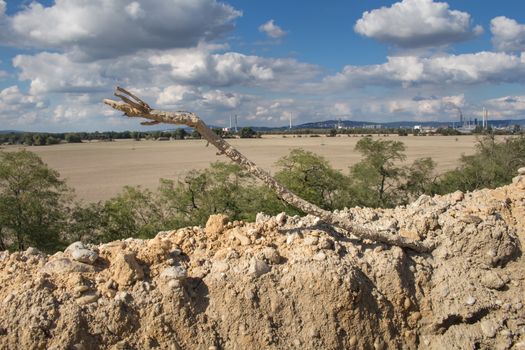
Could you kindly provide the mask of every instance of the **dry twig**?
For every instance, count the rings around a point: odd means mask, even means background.
[[[425,242],[413,240],[391,233],[376,231],[354,224],[347,218],[332,213],[304,200],[291,192],[279,183],[268,173],[248,159],[214,132],[194,113],[185,111],[169,112],[152,109],[149,105],[133,94],[118,86],[115,95],[124,102],[120,102],[105,99],[104,103],[115,109],[123,112],[127,117],[139,117],[148,119],[149,121],[140,123],[144,125],[152,125],[162,123],[185,125],[198,131],[202,137],[217,148],[221,154],[224,154],[270,187],[281,199],[304,212],[318,217],[325,222],[345,230],[357,237],[410,249],[419,252],[430,252],[434,246]]]

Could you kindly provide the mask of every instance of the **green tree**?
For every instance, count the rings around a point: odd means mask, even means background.
[[[276,164],[281,168],[274,177],[291,191],[306,200],[328,210],[344,207],[349,202],[348,197],[348,179],[338,171],[333,169],[325,158],[308,151],[300,149],[293,149],[288,155],[281,158]]]
[[[79,135],[76,133],[69,133],[65,135],[65,141],[68,143],[80,143],[82,142],[81,139],[80,135]]]
[[[471,191],[482,188],[494,188],[508,184],[515,175],[518,168],[525,166],[525,137],[523,136],[508,138],[501,142],[496,142],[494,135],[488,135],[478,139],[477,150],[474,155],[463,155],[460,160],[461,164],[459,167],[442,175],[434,187],[434,192],[442,194],[452,192],[457,190],[466,191]]]
[[[23,250],[30,246],[34,246],[45,251],[52,251],[57,248],[61,247],[60,235],[65,223],[65,205],[69,191],[65,184],[60,178],[58,172],[49,168],[36,154],[24,150],[17,152],[0,152],[0,243],[4,249],[9,248],[19,250]]]
[[[404,153],[405,147],[403,143],[399,141],[387,140],[380,139],[376,140],[370,137],[365,137],[357,142],[355,149],[363,155],[364,159],[359,163],[351,167],[352,191],[352,195],[359,205],[387,207],[395,205],[397,201],[395,190],[398,186],[398,182],[403,173],[401,168],[396,165],[396,161],[403,161],[406,157]]]
[[[416,199],[423,194],[429,194],[431,193],[437,177],[434,173],[435,172],[436,164],[431,157],[427,157],[416,159],[409,168],[405,175],[405,183],[401,185],[401,189],[405,191],[405,195],[406,197],[405,202],[409,202],[412,200]]]
[[[239,131],[240,138],[252,138],[256,136],[256,133],[252,128],[248,127],[244,127]]]

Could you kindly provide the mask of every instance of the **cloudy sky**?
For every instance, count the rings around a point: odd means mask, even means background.
[[[517,0],[479,1],[460,0],[441,2],[429,0],[363,1],[334,0],[327,2],[298,0],[232,1],[198,0],[0,0],[0,128],[33,131],[80,131],[141,129],[136,120],[128,120],[100,103],[109,96],[117,84],[131,89],[158,109],[196,111],[207,123],[228,126],[230,115],[238,115],[239,125],[275,126],[286,125],[291,114],[295,124],[317,120],[336,119],[380,121],[413,120],[454,120],[459,106],[465,116],[475,118],[486,106],[492,119],[525,118],[525,2]]]

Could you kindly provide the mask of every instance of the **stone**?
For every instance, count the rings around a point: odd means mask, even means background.
[[[326,259],[326,254],[322,252],[318,252],[318,253],[314,255],[313,259],[317,261],[322,261]]]
[[[480,326],[483,333],[486,337],[491,338],[495,337],[497,333],[498,328],[499,328],[497,323],[495,321],[491,320],[483,320],[480,322]]]
[[[187,278],[187,270],[182,266],[171,266],[167,268],[163,270],[163,271],[160,275],[160,277],[168,280],[177,280],[182,282],[183,281]]]
[[[98,254],[95,252],[91,250],[83,248],[79,248],[81,249],[73,249],[70,253],[71,258],[76,261],[91,265],[95,263],[95,262],[98,258]]]
[[[304,245],[317,245],[319,240],[318,237],[312,236],[308,236],[304,238]]]
[[[248,271],[248,273],[252,275],[257,278],[267,273],[271,270],[270,266],[263,260],[255,258],[254,257],[251,261]]]
[[[261,212],[256,214],[256,224],[263,224],[267,222],[271,217],[268,215]]]
[[[26,249],[25,253],[28,255],[38,255],[42,253],[37,249],[33,247],[30,247]]]
[[[224,261],[215,261],[213,265],[213,269],[218,272],[221,273],[227,272],[229,269],[230,268],[228,263]]]
[[[519,168],[517,172],[518,172],[519,175],[525,175],[525,167],[520,167],[522,168]]]
[[[229,217],[223,214],[217,214],[215,215],[210,215],[210,216],[207,221],[205,229],[206,233],[210,235],[214,235],[221,234],[224,230],[229,220]]]
[[[94,272],[95,270],[93,266],[75,261],[68,258],[59,258],[47,262],[39,271],[43,273],[56,274],[64,274],[74,272]]]
[[[321,237],[319,240],[319,242],[318,246],[320,249],[329,250],[333,250],[334,248],[334,241],[326,237]]]
[[[485,287],[490,289],[499,290],[505,287],[505,286],[508,281],[507,282],[503,279],[495,272],[491,271],[487,271],[481,278],[481,284]]]
[[[354,334],[349,340],[349,345],[353,347],[357,345],[357,338]]]
[[[267,247],[263,249],[262,253],[264,257],[267,261],[271,263],[276,264],[280,263],[281,259],[281,257],[275,248],[269,247]]]
[[[461,191],[456,191],[450,195],[452,200],[456,202],[462,201],[464,198],[464,193]]]
[[[414,240],[419,240],[421,239],[418,233],[418,232],[411,230],[404,229],[400,229],[399,231],[399,235],[403,237],[408,238]]]
[[[134,253],[126,253],[122,252],[117,255],[110,267],[113,273],[112,278],[114,281],[118,283],[119,287],[131,285],[144,277],[144,273],[143,268],[139,265],[137,261]]]
[[[471,306],[475,304],[477,300],[475,300],[477,299],[471,296],[470,296],[466,299],[465,304]]]
[[[76,302],[80,305],[86,305],[95,302],[99,299],[99,296],[96,294],[92,294],[88,295],[82,296],[76,299]]]
[[[287,217],[286,213],[282,212],[275,217],[276,221],[279,225],[284,225],[286,223]]]
[[[251,242],[250,238],[249,238],[236,229],[233,234],[234,237],[239,241],[242,246],[247,246],[251,244]]]

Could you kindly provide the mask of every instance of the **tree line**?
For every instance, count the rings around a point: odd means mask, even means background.
[[[86,204],[75,201],[73,192],[54,170],[50,168],[34,153],[24,150],[15,152],[0,152],[0,250],[24,250],[31,245],[49,253],[64,248],[68,243],[79,240],[97,243],[132,237],[148,238],[154,236],[158,231],[196,225],[204,225],[210,214],[225,213],[233,220],[253,221],[258,211],[274,215],[283,211],[291,215],[302,215],[296,209],[288,206],[236,164],[217,162],[204,170],[194,170],[178,180],[161,179],[158,188],[154,191],[137,187],[126,187],[115,197],[105,201]],[[423,194],[431,195],[449,193],[457,190],[470,191],[481,188],[493,188],[509,183],[519,167],[525,166],[525,137],[519,136],[498,142],[490,135],[478,139],[475,154],[461,157],[458,168],[441,174],[436,174],[436,163],[430,158],[420,158],[407,165],[404,144],[398,141],[366,137],[358,141],[354,150],[362,155],[361,161],[345,171],[336,170],[322,156],[300,149],[295,149],[277,161],[278,170],[275,176],[284,186],[303,198],[327,210],[341,209],[345,207],[363,206],[387,208],[408,203]]]

